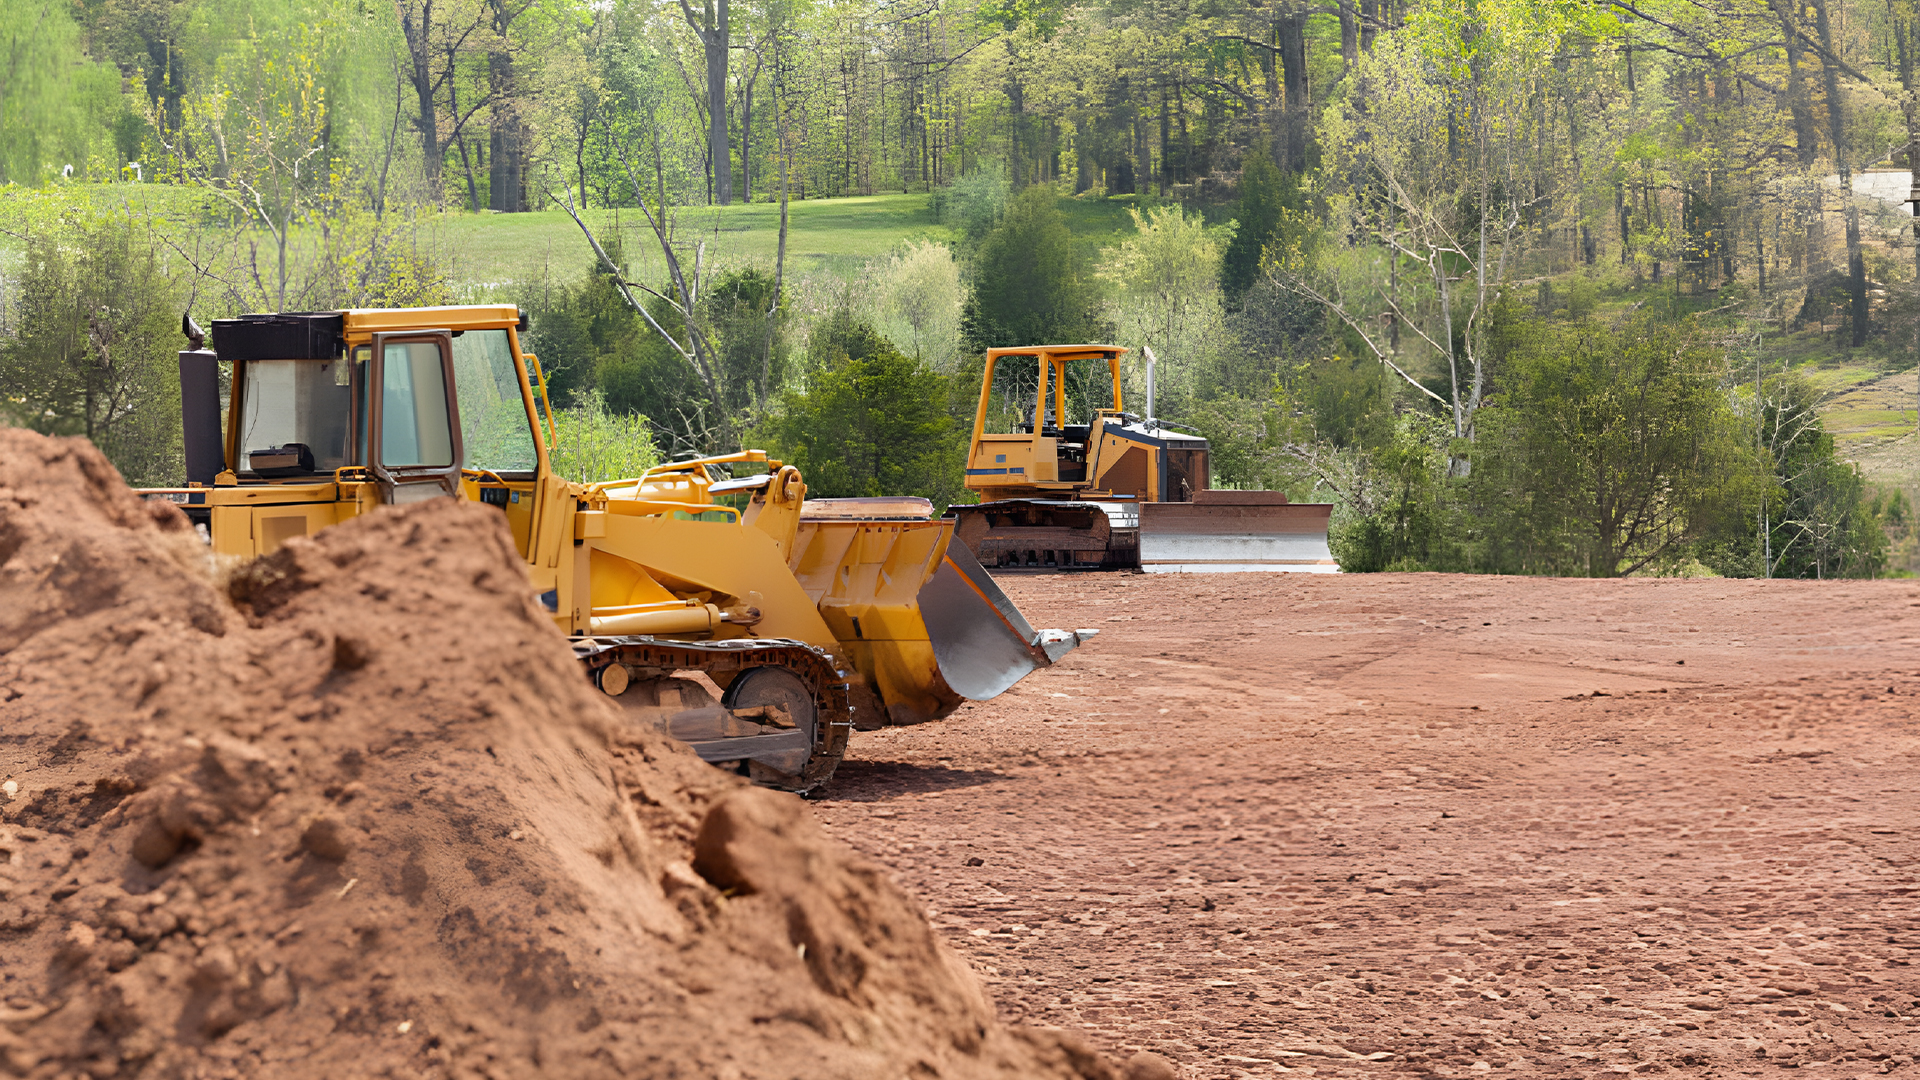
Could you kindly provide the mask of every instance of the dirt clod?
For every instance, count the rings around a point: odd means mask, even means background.
[[[1172,1063],[1160,1055],[1143,1051],[1132,1056],[1125,1064],[1125,1080],[1181,1080],[1179,1072]]]
[[[744,786],[659,735],[627,728],[585,680],[535,598],[497,511],[447,500],[378,513],[291,543],[218,585],[176,510],[136,499],[90,445],[0,429],[0,765],[0,994],[0,1075],[160,1077],[882,1077],[1116,1077],[1111,1065],[1070,1035],[1000,1025],[977,980],[879,866],[824,835],[799,799]]]

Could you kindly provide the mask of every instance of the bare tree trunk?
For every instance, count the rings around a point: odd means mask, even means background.
[[[1308,132],[1309,85],[1308,80],[1306,31],[1307,13],[1297,9],[1288,9],[1277,15],[1275,26],[1280,65],[1283,72],[1282,167],[1290,171],[1299,171],[1305,167]]]
[[[1343,71],[1350,71],[1357,60],[1359,52],[1359,27],[1356,12],[1349,0],[1340,0],[1338,7],[1341,41],[1341,51],[1343,63]]]
[[[1163,83],[1161,87],[1159,121],[1160,155],[1158,173],[1158,192],[1162,197],[1168,193],[1171,162],[1170,131],[1171,110],[1167,86]]]
[[[485,8],[466,9],[472,18],[465,27],[436,24],[435,0],[398,0],[396,5],[409,60],[408,79],[416,96],[419,110],[415,125],[420,137],[425,178],[436,199],[441,196],[446,151],[461,138],[467,121],[493,98],[491,87],[463,113],[457,104],[456,81],[460,60],[468,54],[467,45],[489,17]],[[444,93],[448,103],[447,124],[441,127],[438,103]],[[469,170],[470,204],[477,208],[477,188]]]
[[[1866,343],[1870,316],[1857,204],[1851,185],[1850,149],[1846,143],[1843,106],[1834,59],[1837,55],[1829,19],[1827,0],[1814,0],[1817,31],[1827,57],[1822,64],[1830,132],[1845,210],[1845,224],[1848,258],[1851,344],[1858,348]]]
[[[587,182],[584,167],[584,146],[589,136],[592,119],[590,109],[583,94],[580,122],[575,149],[576,172],[578,180],[582,210],[588,207]]]
[[[776,273],[772,304],[767,315],[767,334],[763,354],[763,365],[760,388],[760,405],[764,410],[770,390],[771,353],[784,286],[784,260],[787,246],[789,225],[789,174],[791,154],[783,104],[780,99],[781,86],[776,68],[773,93],[779,152],[780,198],[780,221],[776,257]]]
[[[477,211],[480,207],[477,191],[477,182],[467,144],[465,139],[456,132],[451,137],[458,147],[469,191],[469,209]],[[457,91],[450,79],[448,91],[449,95],[450,111],[457,117],[459,113]]]
[[[1027,169],[1024,151],[1024,139],[1025,117],[1023,88],[1017,73],[1010,74],[1007,91],[1009,102],[1011,131],[1010,136],[1011,151],[1010,160],[1012,185],[1017,190],[1025,186],[1027,179]],[[1015,60],[1010,44],[1008,48],[1011,69]]]
[[[1894,20],[1892,35],[1902,88],[1906,91],[1902,103],[1908,139],[1905,151],[1911,175],[1910,192],[1920,192],[1920,101],[1914,96],[1917,89],[1916,66],[1920,61],[1920,19],[1910,16]],[[1916,288],[1920,288],[1920,203],[1909,203],[1909,211],[1915,215],[1912,228],[1915,242]],[[1916,323],[1915,355],[1920,358],[1920,323]],[[1916,427],[1920,429],[1920,396],[1916,398]]]
[[[395,82],[395,101],[393,117],[383,156],[380,175],[374,198],[376,218],[383,217],[386,203],[386,191],[392,162],[395,154],[398,131],[401,119],[405,81],[396,61],[394,70]]]
[[[514,75],[512,55],[498,51],[489,57],[490,76],[493,82],[495,99],[489,124],[489,208],[501,212],[521,212],[527,210],[523,184],[524,152],[523,126],[513,105]]]
[[[1799,39],[1794,0],[1770,0],[1781,28],[1788,65],[1788,98],[1796,139],[1796,155],[1801,164],[1811,164],[1817,155],[1817,133],[1801,70],[1802,45]]]
[[[719,205],[730,205],[732,196],[731,155],[729,142],[727,78],[730,48],[729,0],[707,0],[702,13],[697,16],[686,0],[678,0],[685,20],[703,46],[706,74],[709,135],[707,145],[713,177],[713,201]]]
[[[429,190],[437,193],[441,180],[444,150],[439,137],[436,95],[437,83],[432,69],[433,49],[432,40],[433,0],[425,0],[417,10],[401,10],[401,26],[408,49],[410,64],[409,80],[417,97],[418,113],[415,123],[420,137],[425,177]]]
[[[755,60],[752,72],[743,80],[741,100],[740,154],[741,160],[742,198],[745,203],[752,203],[752,181],[750,147],[752,135],[754,92],[758,76],[764,64],[764,58],[756,47],[753,51]]]

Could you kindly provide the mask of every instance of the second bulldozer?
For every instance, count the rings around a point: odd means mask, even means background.
[[[1295,504],[1282,492],[1211,489],[1208,441],[1178,425],[1123,410],[1120,359],[1128,350],[1106,344],[988,349],[964,482],[981,498],[979,504],[952,506],[958,539],[988,568],[1049,570],[1133,568],[1154,572],[1288,571],[1338,572],[1327,541],[1332,504]]]

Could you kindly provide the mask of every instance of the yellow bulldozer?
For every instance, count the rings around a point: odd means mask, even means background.
[[[1121,358],[1128,350],[1106,344],[988,349],[964,480],[980,503],[953,506],[959,539],[982,564],[994,569],[1045,570],[1137,568],[1149,572],[1283,571],[1338,572],[1327,538],[1332,504],[1295,504],[1283,492],[1212,489],[1209,485],[1209,445],[1199,434],[1153,416],[1153,357],[1148,351],[1147,409],[1143,416],[1123,410]]]
[[[539,601],[570,640],[586,676],[634,717],[690,744],[701,757],[773,786],[805,792],[827,782],[854,730],[918,723],[946,716],[964,701],[993,698],[1031,671],[1054,662],[1094,632],[1034,630],[923,498],[808,500],[800,471],[755,450],[659,466],[638,477],[599,483],[571,483],[553,470],[554,421],[538,359],[521,348],[526,318],[512,305],[254,315],[213,322],[211,350],[197,325],[182,319],[192,347],[180,353],[187,483],[146,493],[179,503],[219,553],[251,557],[378,507],[438,498],[465,499],[497,508],[511,530]]]

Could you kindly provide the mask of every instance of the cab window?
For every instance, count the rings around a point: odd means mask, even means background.
[[[991,434],[1031,433],[1039,386],[1040,363],[1035,355],[1016,355],[999,356],[995,364],[985,419],[985,432]]]
[[[466,469],[487,469],[500,474],[531,473],[537,468],[537,453],[506,329],[470,330],[453,339],[453,363]]]
[[[382,360],[381,413],[381,464],[390,467],[422,467],[445,468],[453,465],[453,448],[441,354],[437,342],[387,342]]]
[[[344,360],[254,360],[246,362],[241,426],[242,454],[299,443],[311,450],[315,472],[328,472],[353,463],[349,438],[352,405],[350,367]]]

